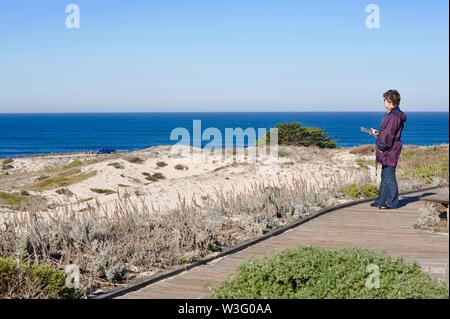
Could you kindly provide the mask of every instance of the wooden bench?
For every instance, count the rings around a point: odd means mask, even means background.
[[[426,203],[425,204],[431,203],[444,205],[443,206],[446,208],[447,214],[447,227],[449,227],[449,195],[447,194],[437,194],[435,195],[424,197],[420,200]]]

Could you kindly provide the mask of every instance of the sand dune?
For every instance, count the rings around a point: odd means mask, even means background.
[[[204,155],[201,161],[193,160],[189,148],[182,147],[175,150],[167,145],[126,154],[100,155],[79,154],[15,159],[8,173],[0,179],[0,190],[11,192],[25,189],[29,195],[41,197],[45,199],[48,210],[53,210],[64,204],[81,202],[85,205],[96,200],[103,204],[114,204],[119,195],[145,202],[148,206],[163,210],[175,207],[180,199],[193,200],[200,203],[222,192],[236,191],[243,192],[254,183],[274,184],[289,181],[289,179],[301,177],[308,181],[315,187],[324,187],[338,179],[344,179],[356,174],[371,174],[366,170],[362,170],[355,161],[362,156],[350,154],[350,149],[326,149],[299,147],[280,147],[277,166],[270,162],[235,162],[232,157],[224,158],[222,154]],[[194,154],[200,150],[193,149]]]

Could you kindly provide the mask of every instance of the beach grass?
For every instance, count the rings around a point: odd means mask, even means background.
[[[145,160],[139,157],[129,157],[125,158],[125,160],[133,164],[142,164],[146,161]]]
[[[435,185],[448,186],[449,182],[449,145],[443,145],[441,146],[427,147],[407,146],[403,152],[402,152],[398,167],[398,178],[405,183],[417,184],[418,186],[425,185]]]
[[[0,192],[0,204],[13,208],[19,208],[23,200],[23,196],[19,193],[12,193]]]
[[[5,257],[17,252],[18,242],[24,242],[19,253],[26,258],[31,258],[43,264],[52,263],[58,269],[58,265],[77,264],[85,271],[85,278],[96,278],[107,283],[121,282],[133,278],[133,271],[160,271],[176,265],[193,261],[243,241],[256,237],[336,203],[335,195],[340,181],[330,181],[329,192],[316,185],[306,186],[307,181],[300,178],[273,185],[264,183],[256,184],[242,192],[235,191],[224,193],[220,191],[200,206],[193,198],[192,204],[181,198],[176,209],[160,211],[142,204],[138,206],[123,194],[119,193],[116,204],[108,208],[97,201],[82,208],[83,214],[78,213],[76,204],[63,206],[61,212],[45,219],[46,213],[41,211],[28,212],[33,218],[12,219],[4,222],[6,231],[0,233],[0,257]],[[362,176],[358,174],[353,178],[356,183]],[[20,239],[17,232],[20,228]],[[45,184],[39,187],[49,187]]]
[[[9,170],[14,168],[14,166],[12,165],[14,161],[14,159],[8,158],[4,160],[1,163],[1,169],[5,171]]]
[[[43,179],[35,181],[35,182],[25,187],[24,186],[24,190],[31,191],[40,191],[51,190],[57,188],[61,188],[66,187],[73,184],[81,182],[90,178],[96,175],[95,170],[94,172],[80,173],[73,174],[73,172],[66,172],[61,175],[49,177],[44,177]]]
[[[68,169],[75,168],[79,167],[83,165],[83,162],[81,160],[75,159],[77,160],[73,160],[66,165],[65,164],[64,169]]]

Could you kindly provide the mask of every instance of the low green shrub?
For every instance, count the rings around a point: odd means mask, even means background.
[[[439,298],[448,298],[448,288],[425,273],[417,263],[406,263],[403,259],[390,257],[386,254],[381,254],[366,250],[352,249],[328,250],[309,246],[291,250],[287,250],[261,261],[252,260],[241,265],[238,270],[231,278],[220,285],[214,292],[215,298],[246,299],[276,299],[283,298],[294,299],[317,298],[357,299],[361,298],[372,299]],[[379,271],[379,284],[370,276]]]
[[[348,197],[355,198],[373,198],[378,196],[379,190],[377,185],[372,184],[362,185],[356,184],[352,184],[344,188],[340,189],[340,193]]]
[[[62,271],[58,271],[48,266],[29,263],[21,261],[17,261],[12,258],[0,258],[0,299],[5,298],[45,298],[49,299],[72,298],[81,298],[81,292],[66,286],[66,280],[67,276]]]
[[[367,184],[369,185],[364,185],[362,188],[362,193],[365,198],[373,198],[377,197],[379,193],[379,189],[377,185],[371,184]]]
[[[357,198],[361,197],[361,190],[360,186],[356,184],[353,184],[344,189],[340,191],[345,195],[349,197]]]

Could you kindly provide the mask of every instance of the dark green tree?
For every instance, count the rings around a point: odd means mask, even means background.
[[[308,146],[317,146],[321,148],[336,148],[336,142],[331,139],[327,134],[325,130],[318,128],[313,128],[305,127],[299,123],[294,122],[292,123],[277,124],[276,127],[278,130],[278,144],[281,145]],[[270,143],[270,135],[271,134],[267,133],[267,142]]]

